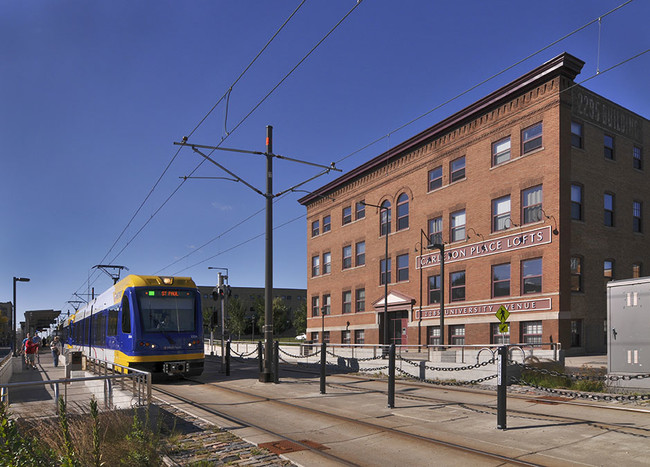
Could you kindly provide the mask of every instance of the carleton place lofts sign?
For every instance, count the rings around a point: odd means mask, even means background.
[[[446,249],[444,258],[445,264],[470,259],[478,258],[495,254],[551,243],[551,226],[546,226],[541,228],[484,241],[477,243]],[[433,252],[428,254],[416,257],[416,269],[434,267],[440,264],[440,252]]]

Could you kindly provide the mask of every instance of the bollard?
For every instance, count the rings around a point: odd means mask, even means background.
[[[321,354],[320,377],[320,393],[325,395],[326,391],[326,344],[324,341],[321,345]]]
[[[395,400],[395,355],[396,351],[395,344],[391,344],[389,348],[389,352],[388,373],[388,408],[394,408]]]
[[[497,428],[499,429],[506,430],[506,403],[507,381],[507,370],[508,348],[507,346],[501,346],[498,348],[497,371]]]
[[[226,343],[226,376],[230,376],[230,369],[231,349],[231,340],[229,339]]]
[[[264,369],[263,364],[263,346],[262,341],[258,341],[258,355],[259,371],[260,375],[262,374]]]
[[[279,383],[279,341],[276,340],[274,343],[273,365],[274,367],[274,383],[277,384]]]

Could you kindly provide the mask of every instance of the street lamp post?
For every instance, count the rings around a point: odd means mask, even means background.
[[[16,356],[17,354],[16,331],[16,282],[29,282],[30,280],[29,278],[13,277],[13,308],[12,331],[12,335],[13,355]]]
[[[387,309],[388,287],[388,263],[389,259],[388,252],[388,237],[390,229],[390,222],[388,218],[389,207],[371,204],[362,201],[361,204],[380,209],[380,215],[382,210],[386,211],[386,226],[387,224],[385,235],[385,253],[384,276],[384,309],[383,313],[384,319],[383,343],[384,347],[382,350],[382,355],[388,355],[387,349],[388,343],[388,313]]]

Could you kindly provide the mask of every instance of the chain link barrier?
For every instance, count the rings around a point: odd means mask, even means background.
[[[534,388],[534,389],[552,394],[572,398],[599,401],[616,401],[620,402],[635,401],[643,401],[650,400],[650,394],[617,395],[586,392],[571,391],[562,389],[557,389],[540,386],[519,378],[512,377],[508,380],[513,384]],[[577,381],[594,381],[598,382],[613,381],[622,381],[641,380],[650,378],[650,374],[626,375],[608,375],[600,376],[596,375],[592,376],[588,375],[573,375],[537,367],[530,365],[517,363],[510,361],[511,365],[520,367],[523,370],[545,375]]]
[[[239,353],[234,350],[231,347],[230,351],[233,356],[240,358],[245,358],[257,353],[257,348],[250,352],[245,354],[243,353]]]
[[[409,373],[399,368],[396,368],[396,371],[402,375],[407,377],[424,383],[431,384],[446,386],[463,386],[474,385],[478,384],[497,378],[497,374],[473,380],[467,381],[446,381],[432,380],[424,378],[420,378]]]
[[[432,367],[424,364],[424,368],[434,371],[463,371],[477,369],[495,363],[496,359],[493,357],[492,359],[484,362],[466,366],[462,367]],[[395,360],[400,360],[405,362],[413,366],[420,367],[420,363],[416,361],[412,361],[402,357],[403,356],[398,356]]]
[[[293,358],[307,358],[316,356],[320,355],[321,351],[320,349],[316,351],[313,353],[305,355],[297,355],[289,353],[285,351],[280,347],[279,348],[279,352],[283,354]]]
[[[358,362],[363,361],[368,361],[377,360],[385,358],[385,357],[381,355],[373,357],[369,357],[363,358],[353,357],[338,355],[331,351],[327,350],[326,353],[336,358],[351,359],[352,359]]]
[[[650,374],[624,375],[606,375],[602,376],[594,375],[595,376],[576,374],[577,375],[568,374],[524,364],[513,361],[507,362],[511,365],[520,367],[523,370],[531,371],[551,376],[565,378],[580,381],[596,381],[600,382],[607,381],[621,381],[640,380],[650,378]]]

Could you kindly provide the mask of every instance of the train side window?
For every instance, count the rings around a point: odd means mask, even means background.
[[[119,309],[116,307],[109,309],[108,316],[108,323],[107,336],[116,336],[118,327],[118,317]]]
[[[131,321],[130,308],[128,298],[125,294],[122,300],[122,332],[125,334],[131,334]]]

